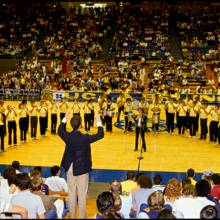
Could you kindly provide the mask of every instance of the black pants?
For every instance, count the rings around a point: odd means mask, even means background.
[[[85,130],[86,131],[90,131],[91,123],[91,113],[85,113],[84,116]]]
[[[30,130],[29,129],[29,115],[27,115],[26,120],[26,124],[25,122],[26,126],[26,131]]]
[[[22,141],[26,141],[27,126],[27,118],[20,118],[19,120],[20,134],[20,140]]]
[[[37,130],[38,121],[38,117],[36,116],[31,116],[31,138],[36,138]]]
[[[65,113],[60,113],[60,123],[61,123],[63,118],[65,117]],[[64,128],[66,131],[66,124],[65,122]]]
[[[112,117],[106,115],[105,117],[106,131],[112,132]]]
[[[220,145],[220,124],[218,127],[218,142]]]
[[[135,144],[135,150],[139,149],[138,148],[138,145],[139,135],[141,135],[142,143],[142,147],[144,150],[145,151],[146,151],[146,147],[145,134],[146,128],[140,127],[136,127],[136,137],[135,141],[136,139]]]
[[[16,121],[8,121],[8,126],[9,140],[9,145],[12,145],[12,130],[14,135],[13,141],[13,144],[17,144],[17,135],[16,131],[17,133],[17,128]]]
[[[46,115],[46,130],[48,127],[48,112]]]
[[[4,113],[2,113],[4,125],[4,133],[6,136],[7,131],[6,133],[6,117]]]
[[[179,120],[178,118],[179,121],[178,126],[179,134],[184,134],[185,133],[186,125],[186,116],[178,116]]]
[[[46,131],[47,119],[46,117],[40,117],[40,133],[41,135],[45,135]]]
[[[196,136],[196,131],[197,117],[189,117],[189,124],[190,136]]]
[[[94,117],[95,115],[94,110],[91,110],[91,126],[94,127]]]
[[[173,134],[174,128],[174,118],[175,114],[173,113],[168,113],[167,116],[167,131],[170,132],[170,130]]]
[[[0,125],[0,131],[1,145],[1,150],[4,150],[4,137],[5,133],[4,135],[5,130],[5,126],[4,125]]]
[[[210,137],[210,141],[217,142],[218,132],[218,121],[212,121],[210,122],[209,131]]]
[[[196,118],[195,127],[196,125],[195,129],[196,127],[196,133],[198,131],[199,125],[199,114],[197,114]]]
[[[207,123],[207,119],[200,119],[201,132],[200,139],[202,139],[206,140],[206,138],[208,130]]]
[[[121,112],[124,112],[124,106],[122,106],[118,108],[118,112],[117,123],[121,122],[120,121],[120,118]]]
[[[57,120],[57,114],[56,113],[52,113],[51,116],[51,132],[52,134],[56,134]]]
[[[131,131],[131,128],[132,122],[128,120],[128,116],[129,118],[128,113],[125,112],[125,131]]]
[[[159,131],[159,123],[153,123],[152,126],[152,130],[155,131]]]

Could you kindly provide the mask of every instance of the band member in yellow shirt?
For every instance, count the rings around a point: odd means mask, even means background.
[[[31,139],[36,139],[38,122],[38,107],[34,101],[33,102],[32,100],[31,105],[29,109],[30,114],[31,134]]]
[[[117,99],[117,103],[118,111],[117,123],[121,122],[120,121],[120,118],[121,112],[124,112],[124,105],[126,100],[125,97],[124,93],[121,93]]]
[[[0,112],[2,112],[3,119],[4,125],[4,133],[6,136],[6,110],[4,106],[4,102],[2,101],[0,101]]]
[[[132,111],[133,109],[132,102],[131,98],[127,98],[125,103],[124,106],[125,123],[125,132],[124,130],[125,134],[127,131],[131,131],[132,119],[133,112]]]
[[[68,105],[65,99],[63,98],[62,97],[61,102],[59,106],[60,112],[60,122],[61,122],[63,118],[64,118],[66,113],[68,110]]]
[[[8,144],[10,148],[12,145],[12,130],[14,135],[13,138],[13,142],[14,146],[17,146],[17,127],[16,120],[17,114],[15,110],[15,106],[10,106],[9,104],[8,108],[8,112],[7,110],[6,116],[8,121],[8,130],[9,140]]]
[[[1,110],[0,113],[0,133],[1,143],[0,141],[1,147],[0,152],[5,152],[4,143],[5,130],[4,119],[3,114],[4,114]]]
[[[81,108],[77,99],[74,99],[73,105],[72,106],[73,116],[80,116],[80,112]]]
[[[210,141],[215,143],[217,142],[218,134],[218,126],[219,120],[218,122],[219,118],[219,108],[218,106],[214,106],[210,112],[211,120],[209,128],[210,140]]]
[[[46,106],[45,101],[41,100],[39,109],[40,121],[40,132],[41,136],[45,136],[47,123],[47,114],[48,110]]]
[[[27,120],[28,112],[25,105],[26,105],[26,104],[22,102],[22,103],[19,104],[19,112],[18,110],[19,115],[19,119],[20,135],[20,139],[21,143],[26,143],[27,138],[26,137],[28,127],[27,127],[28,125]]]
[[[51,115],[51,134],[56,134],[57,122],[57,116],[59,108],[59,107],[55,100],[52,100],[50,105]]]
[[[85,105],[83,106],[84,114],[85,132],[86,130],[86,132],[90,131],[91,123],[91,109],[89,104],[89,100],[87,98]]]
[[[107,99],[107,101],[104,106],[105,121],[106,127],[106,131],[108,132],[112,132],[112,122],[113,112],[115,109],[114,105],[112,101],[112,98],[109,96]]]
[[[195,138],[196,134],[197,118],[198,109],[196,105],[196,101],[193,101],[191,105],[188,104],[189,120],[189,124],[190,136],[191,138]]]

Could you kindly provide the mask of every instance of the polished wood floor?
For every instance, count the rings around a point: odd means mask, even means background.
[[[146,134],[147,148],[147,152],[143,153],[143,158],[140,169],[147,171],[180,171],[184,172],[190,167],[194,168],[197,172],[203,172],[206,168],[211,169],[215,172],[220,172],[219,160],[220,150],[220,145],[213,144],[208,141],[208,137],[206,141],[198,140],[198,136],[194,139],[188,138],[188,130],[184,136],[177,136],[177,128],[174,135],[170,135],[160,131],[157,135],[150,133]],[[112,133],[105,133],[105,138],[93,144],[92,145],[93,168],[100,169],[136,170],[138,165],[138,157],[141,152],[134,152],[135,133],[133,132],[124,134],[123,130],[118,128],[114,127]],[[40,137],[36,140],[30,140],[30,133],[28,133],[28,140],[26,144],[22,144],[16,147],[7,148],[8,136],[5,137],[6,148],[7,152],[3,153],[0,153],[0,164],[10,164],[14,159],[20,161],[21,165],[28,165],[37,166],[35,165],[46,166],[59,165],[61,160],[64,149],[64,142],[56,135],[51,135],[48,129],[46,137]],[[92,128],[91,133],[95,132],[97,128]],[[20,136],[19,131],[19,126],[18,128],[18,141]],[[68,129],[71,127],[68,123]],[[50,120],[49,124],[48,128],[50,128]]]

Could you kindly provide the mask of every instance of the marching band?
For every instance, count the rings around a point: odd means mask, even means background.
[[[157,95],[155,96],[155,100],[150,104],[145,97],[141,97],[137,105],[130,96],[128,96],[122,92],[115,101],[111,96],[107,96],[103,93],[101,93],[98,99],[98,105],[94,105],[94,101],[89,97],[83,105],[76,99],[70,102],[63,98],[59,103],[54,100],[50,101],[40,101],[40,107],[33,100],[29,106],[24,101],[20,103],[17,110],[15,106],[9,105],[6,108],[3,101],[0,101],[0,124],[1,152],[5,151],[4,139],[6,132],[6,124],[7,122],[8,140],[8,145],[9,147],[18,145],[17,140],[17,119],[19,124],[20,134],[20,143],[26,143],[27,139],[27,133],[29,130],[29,115],[30,117],[30,131],[31,139],[36,139],[37,135],[38,119],[40,126],[40,135],[45,136],[47,128],[47,118],[49,113],[51,117],[51,134],[56,134],[58,119],[58,114],[61,121],[67,111],[71,111],[73,115],[79,115],[83,112],[85,126],[84,127],[86,132],[89,132],[93,124],[95,112],[99,112],[103,123],[106,127],[106,132],[113,132],[113,119],[115,116],[116,124],[117,126],[120,122],[121,113],[123,113],[125,122],[124,129],[124,133],[131,131],[133,122],[135,123],[136,131],[136,135],[143,131],[147,132],[147,122],[151,114],[152,130],[158,134],[161,118],[162,105]],[[200,140],[206,140],[208,132],[209,133],[210,141],[216,143],[220,143],[220,127],[219,123],[220,117],[220,111],[218,106],[210,106],[206,103],[201,103],[196,97],[195,99],[181,100],[177,103],[172,97],[169,97],[163,108],[166,113],[167,133],[174,134],[174,121],[177,121],[178,133],[180,135],[184,135],[187,129],[189,129],[189,137],[195,138],[198,131],[198,125],[200,125]],[[208,118],[210,118],[210,123],[208,127]],[[136,143],[135,150],[138,147]],[[140,115],[143,116],[140,120]],[[144,133],[142,133],[142,139]],[[146,148],[146,145],[142,146]]]

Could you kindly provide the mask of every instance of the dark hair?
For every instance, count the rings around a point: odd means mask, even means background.
[[[137,181],[138,185],[142,188],[152,188],[152,181],[149,177],[145,175],[142,175],[138,177]]]
[[[165,209],[163,209],[163,210],[159,212],[157,219],[176,219],[176,217],[172,214],[171,210]]]
[[[220,183],[220,175],[218,174],[213,174],[212,176],[212,180],[215,185],[219,185]]]
[[[31,179],[39,177],[41,177],[41,175],[40,171],[33,169],[35,170],[30,171],[30,173],[29,174]]]
[[[114,207],[114,198],[112,193],[107,191],[106,192],[102,192],[102,193],[98,195],[96,202],[97,208],[100,213],[102,213],[112,207]]]
[[[135,177],[136,182],[137,180],[140,176],[144,175],[144,173],[140,172],[139,171]]]
[[[12,167],[8,167],[10,168],[6,168],[3,172],[3,178],[6,179],[7,179],[9,187],[11,184],[15,184],[16,182],[17,175],[15,169]]]
[[[34,167],[34,170],[38,170],[41,174],[42,172],[42,167],[41,166],[38,166]]]
[[[186,186],[184,185],[192,184],[191,180],[187,177],[188,178],[183,179],[182,182],[182,187]]]
[[[217,219],[218,217],[218,212],[216,208],[214,206],[208,205],[209,206],[205,206],[201,211],[200,214],[200,218],[203,219]]]
[[[135,176],[135,172],[131,171],[128,171],[127,174],[127,180],[134,180]]]
[[[52,166],[50,170],[52,175],[52,176],[56,176],[56,174],[60,171],[60,167],[58,166],[53,166],[53,168]]]
[[[18,174],[17,176],[16,183],[17,187],[21,190],[26,190],[30,188],[31,184],[31,180],[29,176],[27,175],[29,174],[25,174],[21,173],[23,174]]]
[[[156,174],[153,179],[153,183],[156,185],[157,185],[161,184],[162,180],[162,176],[158,174]]]
[[[200,180],[196,183],[196,188],[197,196],[204,197],[205,197],[209,194],[211,190],[211,186],[209,182],[206,180],[202,180],[204,179]]]
[[[115,180],[111,182],[110,185],[110,193],[111,191],[113,195],[120,195],[122,192],[122,188],[121,183]]]
[[[191,168],[187,170],[187,177],[194,177],[195,173],[194,169]]]
[[[76,115],[72,117],[70,123],[73,129],[73,130],[77,130],[80,126],[82,121],[81,117],[77,115]]]
[[[19,161],[13,161],[12,163],[12,167],[17,170],[19,170],[20,166],[20,165]]]

